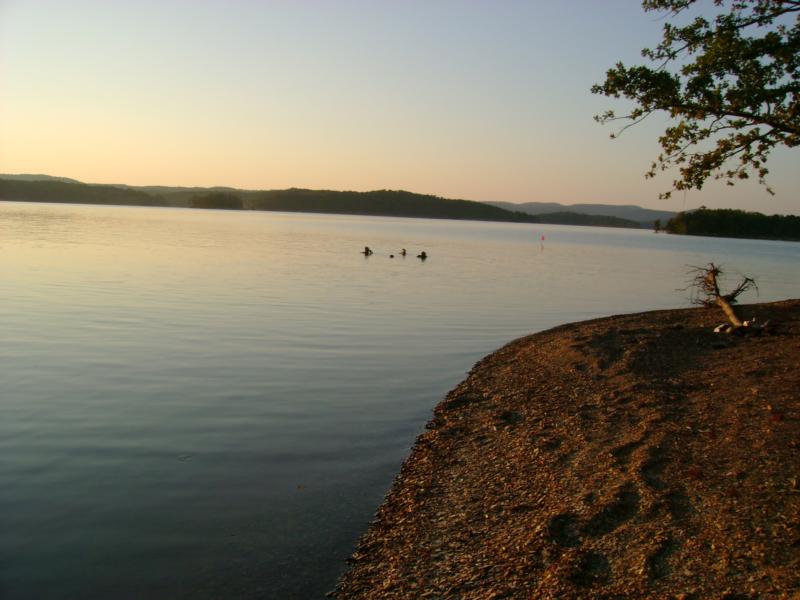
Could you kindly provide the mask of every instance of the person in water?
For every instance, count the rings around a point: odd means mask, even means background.
[[[425,260],[427,259],[427,255],[425,251],[423,251],[416,257],[424,261]]]
[[[364,251],[361,253],[365,255],[365,256],[369,256],[373,254],[373,252],[368,246],[364,246]]]
[[[406,249],[404,248],[403,248],[400,253],[401,256],[405,257],[407,253]]]

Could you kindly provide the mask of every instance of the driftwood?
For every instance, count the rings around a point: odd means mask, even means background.
[[[691,290],[691,297],[692,303],[708,307],[717,306],[722,310],[731,325],[722,325],[716,328],[714,332],[744,332],[744,328],[754,331],[762,329],[764,325],[756,323],[754,318],[748,321],[742,321],[737,314],[733,306],[741,294],[751,289],[758,291],[755,279],[745,276],[735,289],[724,295],[720,289],[719,281],[723,273],[722,268],[710,262],[706,267],[691,267],[690,273],[692,278],[687,289]]]

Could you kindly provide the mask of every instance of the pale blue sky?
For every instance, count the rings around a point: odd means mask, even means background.
[[[637,62],[641,47],[656,44],[663,22],[632,0],[555,2],[537,1],[226,1],[0,0],[0,172],[41,172],[95,182],[179,185],[225,185],[262,189],[300,187],[361,190],[390,188],[479,200],[629,203],[673,209],[703,205],[800,213],[799,151],[777,152],[771,164],[774,198],[754,183],[731,189],[719,184],[668,201],[658,201],[657,193],[670,187],[668,176],[645,182],[643,174],[658,151],[656,138],[665,121],[657,118],[612,142],[609,128],[594,124],[593,115],[619,105],[588,92],[615,61]]]

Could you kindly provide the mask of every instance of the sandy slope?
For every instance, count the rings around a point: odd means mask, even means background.
[[[621,316],[564,326],[515,341],[479,362],[466,379],[441,402],[360,544],[334,594],[339,598],[800,598],[800,300],[742,307],[741,316],[772,320],[777,326],[772,334],[749,338],[713,334],[710,328],[721,320],[714,310],[692,309]]]

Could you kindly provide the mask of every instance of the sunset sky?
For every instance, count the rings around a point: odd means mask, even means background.
[[[631,204],[675,210],[700,206],[745,208],[770,213],[800,213],[800,150],[776,150],[770,165],[774,198],[754,182],[732,188],[713,182],[704,190],[660,202],[658,192],[669,189],[669,175],[646,181],[642,175],[658,152],[657,136],[666,122],[659,116],[611,141],[612,127],[595,124],[593,114],[623,106],[588,91],[616,61],[637,62],[641,48],[656,44],[664,22],[632,0],[519,1],[429,0],[263,0],[136,0],[0,0],[0,173],[47,173],[91,182],[142,185],[223,185],[255,189],[297,187],[360,190],[390,188],[475,200],[582,202]]]

